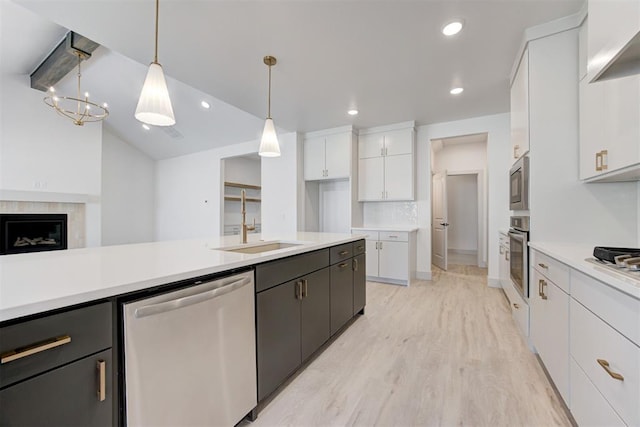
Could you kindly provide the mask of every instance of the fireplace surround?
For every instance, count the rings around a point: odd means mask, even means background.
[[[10,214],[0,214],[0,255],[57,250],[67,249],[67,214],[28,214],[12,213]]]

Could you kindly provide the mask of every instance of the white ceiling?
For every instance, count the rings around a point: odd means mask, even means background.
[[[384,1],[350,0],[271,1],[267,0],[160,0],[160,41],[159,60],[170,78],[169,85],[177,121],[176,128],[185,138],[172,139],[156,128],[144,135],[132,114],[153,50],[154,0],[14,0],[47,19],[90,38],[106,47],[87,63],[82,87],[90,88],[96,99],[110,103],[112,114],[106,123],[119,135],[158,159],[255,138],[261,132],[262,118],[266,115],[267,69],[261,59],[268,54],[278,57],[278,63],[273,69],[272,115],[279,128],[304,132],[351,124],[360,128],[411,120],[425,124],[503,112],[509,110],[509,75],[525,28],[578,12],[584,0],[388,0]],[[439,30],[452,17],[464,18],[465,27],[459,35],[446,39]],[[60,37],[47,44],[41,36],[38,61],[56,44]],[[214,107],[206,113],[197,104],[205,96]],[[449,94],[450,87],[464,85],[464,94],[454,97]],[[355,107],[361,111],[355,118],[346,115],[346,110]]]

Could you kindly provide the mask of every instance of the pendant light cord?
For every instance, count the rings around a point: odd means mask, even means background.
[[[154,59],[154,63],[158,64],[158,37],[159,17],[159,0],[156,0],[156,7],[155,28],[155,46]]]
[[[269,81],[268,88],[268,110],[267,119],[271,119],[270,108],[271,88],[271,65],[269,65],[268,68],[268,77]]]
[[[77,105],[77,113],[79,116],[80,112],[80,100],[79,102],[81,95],[81,84],[80,86],[81,80],[81,55],[78,54],[78,62],[77,83],[77,96],[78,100]]]

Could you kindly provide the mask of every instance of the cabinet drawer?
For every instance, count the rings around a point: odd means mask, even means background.
[[[640,348],[624,337],[572,298],[570,309],[570,351],[573,358],[591,381],[627,425],[640,425],[640,365]],[[623,380],[614,378],[615,373],[622,375]],[[605,368],[609,369],[613,374],[608,373]],[[601,365],[608,362],[608,366]]]
[[[323,250],[307,253],[258,265],[256,268],[256,293],[304,275],[323,268],[329,266],[329,249],[323,249]]]
[[[507,296],[512,313],[512,317],[513,317],[524,336],[529,336],[529,306],[515,288],[515,287],[510,278],[508,282],[503,288]]]
[[[606,400],[601,394],[574,360],[570,357],[570,369],[571,399],[570,410],[578,425],[583,427],[592,426],[606,426],[610,427],[619,426],[626,426]]]
[[[504,234],[500,233],[499,245],[504,246],[507,248],[511,247],[510,246],[510,240],[508,236]]]
[[[537,251],[532,251],[532,264],[534,268],[553,282],[565,292],[569,294],[569,282],[570,271],[569,267],[542,253]]]
[[[0,388],[88,355],[112,347],[112,312],[111,303],[103,303],[51,315],[0,328],[0,353],[4,362],[0,364]],[[10,355],[29,354],[29,348],[33,348],[30,355],[12,360]]]
[[[0,391],[0,426],[31,426],[112,426],[113,400],[114,392],[112,384],[112,361],[111,350],[106,350],[25,381]],[[104,399],[101,401],[97,393],[100,381],[99,362],[104,362],[105,373],[104,380]]]
[[[379,239],[385,241],[397,241],[408,242],[408,232],[403,232],[385,231],[381,231],[380,234]]]
[[[354,229],[353,231],[352,229],[352,234],[361,235],[363,235],[363,238],[367,240],[379,240],[379,233],[378,231],[368,230]]]
[[[358,240],[360,241],[353,242],[353,248],[354,256],[365,253],[366,251],[366,244],[365,240]]]
[[[349,258],[353,257],[354,253],[353,252],[353,243],[341,244],[343,245],[335,246],[330,248],[330,264],[334,264]]]
[[[588,276],[573,270],[571,272],[571,296],[581,303],[590,310],[622,334],[639,346],[640,346],[640,301]]]

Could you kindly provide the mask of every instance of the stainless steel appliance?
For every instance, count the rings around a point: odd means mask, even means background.
[[[604,271],[615,274],[621,275],[636,282],[640,283],[640,248],[625,248],[603,247],[595,247],[593,252],[594,258],[589,258],[585,260],[602,267]]]
[[[509,193],[511,210],[529,210],[529,158],[523,155],[513,166],[510,171],[510,188]]]
[[[523,297],[528,300],[528,275],[529,265],[528,261],[529,221],[529,216],[512,216],[510,222],[509,236],[510,248],[510,276],[516,288]]]
[[[201,283],[197,282],[192,286],[122,304],[123,315],[125,366],[126,419],[129,426],[233,426],[257,406],[254,292],[253,270],[244,273]]]

